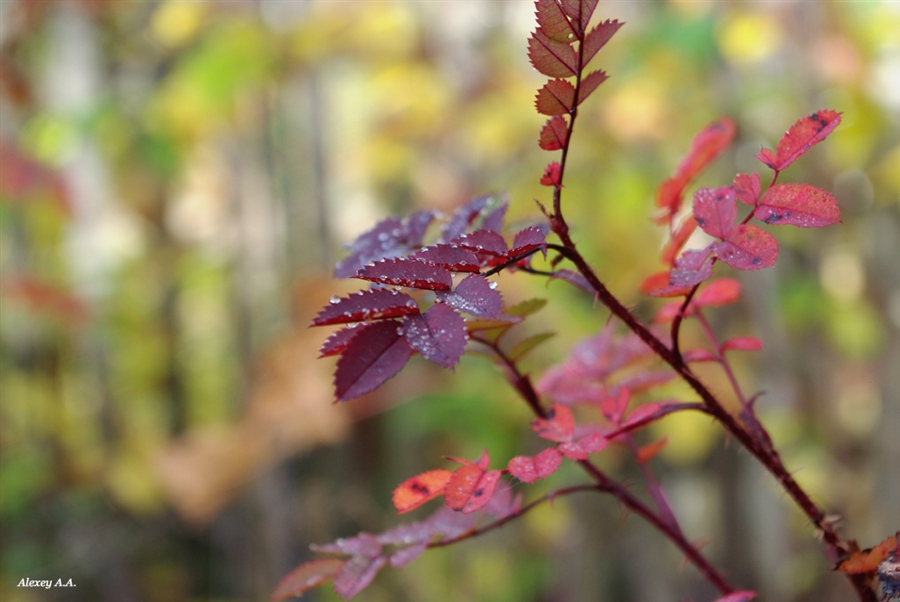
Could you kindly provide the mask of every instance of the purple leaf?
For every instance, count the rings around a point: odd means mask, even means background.
[[[479,253],[501,256],[506,255],[508,248],[506,243],[502,236],[495,231],[483,229],[479,229],[471,233],[461,235],[450,241],[450,244],[462,248]]]
[[[448,244],[439,244],[426,247],[411,256],[410,258],[420,260],[439,265],[453,272],[478,272],[480,268],[480,262],[478,257],[471,251]]]
[[[273,602],[281,602],[310,590],[333,578],[341,572],[347,560],[342,558],[323,558],[304,563],[294,569],[283,578],[270,597]]]
[[[485,317],[492,317],[502,309],[502,297],[499,291],[495,290],[496,284],[479,274],[471,274],[459,283],[454,291],[438,293],[438,297],[445,303],[461,311],[474,315]]]
[[[520,231],[515,235],[512,247],[509,255],[514,256],[527,251],[544,244],[546,233],[539,228],[534,226],[529,226]]]
[[[360,268],[374,261],[391,256],[395,256],[400,253],[405,231],[402,221],[398,217],[392,216],[383,220],[371,229],[361,235],[354,241],[347,246],[351,254],[337,263],[334,270],[335,277],[342,278],[348,278],[354,276]]]
[[[508,208],[508,204],[505,200],[500,203],[484,217],[481,226],[484,229],[494,231],[500,233],[503,229],[505,215]]]
[[[773,266],[777,257],[778,245],[773,236],[754,225],[746,224],[735,227],[728,235],[725,241],[714,243],[712,249],[715,256],[734,268],[744,270],[755,270]]]
[[[310,550],[321,553],[329,553],[342,554],[350,556],[361,556],[369,558],[374,558],[381,555],[382,545],[377,537],[369,533],[363,532],[352,538],[341,538],[334,542],[327,544],[314,544],[310,546]]]
[[[473,222],[492,199],[490,196],[482,196],[474,199],[465,205],[456,210],[450,220],[445,223],[441,230],[441,241],[446,242],[459,236],[465,232],[469,225]]]
[[[689,250],[684,252],[676,261],[675,265],[669,275],[669,285],[681,287],[686,286],[693,286],[708,279],[712,276],[712,263],[706,261],[711,254],[711,248],[707,247],[701,250]]]
[[[591,286],[581,273],[566,269],[561,269],[554,272],[551,278],[557,278],[565,281],[593,295],[595,292]]]
[[[403,567],[417,558],[427,549],[427,543],[418,543],[399,549],[389,556],[389,562],[390,566],[398,569]]]
[[[374,289],[356,293],[344,298],[338,299],[321,310],[312,323],[316,326],[364,321],[397,317],[410,314],[419,313],[418,304],[410,296],[395,290],[381,289]]]
[[[335,332],[327,338],[320,349],[320,359],[326,357],[336,355],[342,353],[352,338],[362,330],[359,325],[354,325],[342,329]]]
[[[395,258],[382,260],[362,268],[356,273],[355,277],[384,284],[389,284],[436,291],[450,289],[452,284],[452,276],[450,272],[443,268],[434,264],[407,258]]]
[[[386,320],[367,324],[358,328],[359,332],[346,345],[338,362],[335,375],[336,398],[340,401],[351,399],[373,390],[400,371],[411,356],[412,351],[406,340],[398,333],[399,323],[393,320]]]
[[[780,184],[769,188],[761,198],[757,207],[754,211],[754,217],[768,224],[777,225],[787,224],[802,227],[822,227],[840,222],[840,211],[836,200],[827,192],[809,184]]]
[[[441,303],[434,305],[423,314],[412,316],[406,316],[403,321],[402,331],[406,340],[412,348],[421,354],[424,358],[439,364],[447,368],[451,368],[458,362],[464,351],[467,338],[465,322],[461,316],[452,308],[445,304]]]
[[[403,224],[406,236],[406,242],[409,247],[416,247],[421,246],[424,235],[430,225],[436,216],[436,212],[431,210],[423,210],[414,213],[403,220]]]
[[[370,558],[361,556],[355,556],[348,560],[334,580],[334,591],[344,600],[348,600],[357,594],[370,584],[379,571],[387,563],[387,559],[383,557]]]
[[[730,187],[714,188],[701,188],[696,192],[693,203],[693,213],[698,225],[707,233],[715,238],[724,239],[733,226],[737,216],[736,199],[734,190]]]

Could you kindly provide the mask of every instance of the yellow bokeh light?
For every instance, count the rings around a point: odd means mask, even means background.
[[[717,39],[722,55],[732,62],[739,63],[754,63],[764,59],[777,52],[781,44],[783,36],[781,28],[778,22],[773,16],[761,13],[736,13],[725,19],[717,32]]]
[[[158,40],[164,45],[170,47],[177,47],[185,44],[196,34],[203,22],[208,8],[205,2],[189,2],[182,0],[168,0],[162,4],[158,10],[154,13],[151,27]]]

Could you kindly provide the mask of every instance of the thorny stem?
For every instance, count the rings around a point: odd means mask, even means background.
[[[601,470],[588,460],[581,460],[577,462],[594,478],[596,485],[584,486],[584,489],[596,489],[610,493],[629,509],[659,530],[682,551],[689,561],[723,594],[727,594],[735,590],[718,571],[683,534],[676,521],[664,519],[617,481],[610,478]],[[528,404],[536,415],[546,419],[546,411],[540,404],[539,397],[528,376],[521,372],[515,362],[502,350],[498,344],[478,336],[470,338],[490,348],[504,364],[510,373],[510,380],[516,390]],[[660,411],[628,429],[623,428],[609,435],[612,437],[623,434],[632,428],[637,428],[672,411]],[[706,411],[701,404],[678,404],[678,409],[697,409]],[[489,528],[495,528],[514,518],[508,516]],[[534,503],[526,507],[529,511]],[[465,536],[470,536],[475,533],[470,532]],[[448,540],[445,544],[456,540]]]

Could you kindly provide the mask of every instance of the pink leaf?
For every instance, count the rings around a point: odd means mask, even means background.
[[[721,278],[707,284],[693,299],[691,303],[691,307],[715,306],[719,306],[736,302],[740,299],[741,286],[738,280],[731,278]]]
[[[541,73],[548,76],[562,78],[574,76],[576,72],[578,59],[574,49],[568,42],[561,42],[550,39],[539,29],[531,35],[528,41],[528,56],[533,66]]]
[[[546,186],[555,186],[560,183],[561,171],[560,162],[554,161],[547,166],[540,180],[540,184]]]
[[[411,297],[398,291],[383,289],[376,289],[359,292],[337,300],[321,310],[312,323],[314,326],[390,318],[411,314],[419,313],[418,305]]]
[[[734,592],[723,597],[718,598],[713,602],[749,602],[757,597],[757,592],[750,590],[741,590],[743,591]]]
[[[362,330],[361,325],[353,325],[337,331],[328,337],[321,347],[319,358],[320,358],[341,354],[352,338]]]
[[[676,260],[675,265],[669,274],[668,285],[675,287],[691,287],[708,279],[712,276],[712,262],[708,262],[707,260],[711,254],[711,249],[707,247],[701,250],[690,250],[686,251]]]
[[[403,319],[402,333],[409,345],[426,359],[439,364],[447,368],[451,368],[458,362],[464,351],[467,338],[465,322],[461,316],[452,308],[444,303],[434,305],[421,315],[407,316]]]
[[[777,145],[775,153],[767,149],[764,149],[755,157],[777,172],[783,170],[812,147],[820,142],[837,127],[841,120],[841,114],[832,110],[821,110],[799,120],[786,132]]]
[[[571,410],[567,407],[558,403],[552,405],[546,414],[546,418],[537,418],[531,424],[532,430],[540,437],[544,439],[556,442],[562,442],[571,440],[574,432],[574,419]]]
[[[401,548],[392,553],[388,559],[390,566],[397,569],[402,568],[420,556],[427,550],[427,543],[418,543]]]
[[[509,251],[506,243],[502,236],[496,232],[484,229],[479,229],[474,232],[460,235],[449,242],[451,245],[478,253],[482,253],[499,256],[504,256]]]
[[[502,309],[502,295],[495,289],[496,283],[490,282],[483,276],[479,274],[471,274],[459,283],[453,292],[438,293],[438,297],[445,303],[461,311],[474,315],[485,317],[492,317]]]
[[[744,336],[746,337],[735,337],[725,342],[721,347],[721,352],[723,353],[728,350],[759,351],[762,349],[763,345],[762,341],[755,337]]]
[[[361,556],[354,556],[347,561],[339,573],[334,577],[334,590],[344,600],[348,600],[357,594],[370,584],[379,571],[388,562],[385,557],[370,558]]]
[[[552,151],[562,149],[565,145],[568,134],[568,127],[564,118],[558,115],[548,120],[541,130],[539,141],[539,146],[545,150]]]
[[[744,270],[755,270],[770,267],[774,264],[777,257],[778,247],[776,240],[768,233],[753,225],[747,224],[736,226],[728,235],[725,241],[714,243],[712,247],[715,256],[734,268]]]
[[[578,93],[578,100],[577,104],[581,104],[597,87],[608,79],[608,75],[603,70],[598,70],[592,72],[583,78]]]
[[[325,553],[341,554],[349,556],[361,556],[372,558],[379,556],[382,549],[382,545],[375,535],[368,533],[360,533],[357,537],[343,538],[329,544],[311,545],[310,549],[316,552]]]
[[[554,448],[547,448],[533,457],[523,456],[514,457],[508,464],[507,469],[512,476],[526,483],[533,483],[539,479],[545,478],[555,472],[561,463],[561,454]]]
[[[480,268],[480,262],[477,256],[471,251],[448,244],[439,244],[426,247],[410,256],[411,259],[415,259],[438,265],[453,272],[478,272]]]
[[[646,403],[638,407],[628,415],[627,419],[622,423],[622,427],[624,427],[641,423],[654,415],[663,407],[661,403],[657,402],[652,402],[650,403]]]
[[[392,319],[368,324],[359,328],[359,332],[346,345],[338,362],[335,374],[336,397],[340,401],[351,399],[373,390],[400,371],[411,356],[412,351],[409,345],[398,332],[398,323]]]
[[[737,174],[732,185],[738,200],[750,206],[755,206],[759,198],[761,188],[759,176],[756,172],[750,175],[744,174]]]
[[[693,204],[693,211],[694,217],[701,229],[715,238],[724,239],[733,226],[737,216],[737,211],[735,193],[731,187],[714,188],[701,188],[695,194]]]
[[[395,258],[382,260],[361,268],[354,277],[380,283],[437,291],[450,289],[452,284],[452,276],[450,272],[440,266],[422,261],[406,258]]]
[[[568,113],[575,105],[575,90],[570,82],[560,79],[552,79],[545,84],[538,92],[536,99],[536,107],[539,113],[551,116],[562,115]]]
[[[537,20],[539,27],[546,36],[554,40],[561,42],[567,42],[571,43],[574,39],[575,32],[570,24],[568,19],[563,12],[559,4],[556,0],[536,0],[535,4]]]
[[[824,190],[807,184],[780,184],[769,188],[760,200],[753,216],[766,223],[776,225],[787,224],[803,227],[822,227],[840,222],[840,211],[836,200]]]
[[[295,596],[298,596],[334,578],[341,571],[348,559],[344,558],[323,558],[301,564],[283,578],[271,595],[272,602],[281,602]]]
[[[585,460],[591,454],[602,450],[608,445],[608,441],[604,436],[599,433],[591,433],[575,441],[559,443],[558,449],[561,453],[572,460]]]
[[[607,395],[600,404],[601,411],[610,422],[617,425],[621,422],[622,418],[630,400],[630,391],[626,388],[621,388],[616,396]]]
[[[605,45],[624,23],[614,20],[606,20],[599,24],[590,31],[585,38],[583,45],[583,61],[582,65],[586,66],[601,48]]]
[[[700,348],[686,350],[682,355],[683,360],[686,362],[699,362],[718,361],[718,358],[713,353],[706,349]]]

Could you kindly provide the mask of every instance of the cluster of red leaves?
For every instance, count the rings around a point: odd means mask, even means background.
[[[623,24],[615,20],[605,20],[588,31],[590,19],[599,0],[535,0],[538,27],[528,40],[528,53],[530,61],[537,71],[552,78],[539,89],[535,101],[537,112],[551,117],[540,131],[539,144],[543,150],[553,151],[565,148],[569,138],[571,121],[567,122],[564,116],[573,114],[581,103],[609,77],[604,71],[598,70],[585,74],[587,65]],[[557,187],[561,185],[561,165],[555,161],[548,165],[540,181],[542,185]],[[574,78],[574,84],[567,79]]]
[[[336,265],[335,276],[364,279],[372,283],[371,288],[342,298],[335,298],[313,319],[312,326],[347,325],[327,338],[321,349],[321,357],[340,355],[335,374],[336,398],[341,401],[357,397],[376,388],[400,371],[414,353],[447,368],[454,367],[464,352],[468,336],[467,320],[460,314],[468,314],[476,320],[497,317],[503,309],[502,297],[495,284],[481,274],[481,269],[514,261],[518,257],[544,245],[545,229],[532,226],[518,231],[510,244],[501,234],[507,205],[490,197],[479,197],[460,208],[442,225],[437,241],[426,246],[423,242],[430,225],[436,218],[436,211],[420,211],[406,218],[388,217],[349,245],[350,255]],[[433,293],[433,302],[424,312],[419,306],[427,293]]]

